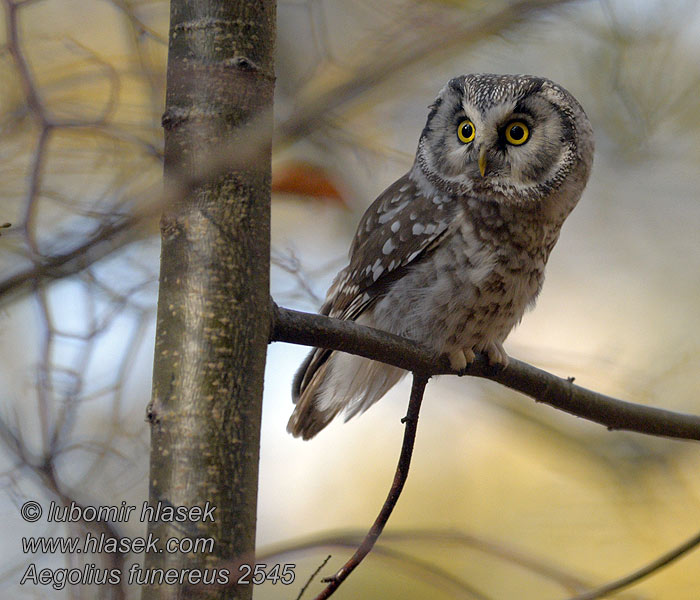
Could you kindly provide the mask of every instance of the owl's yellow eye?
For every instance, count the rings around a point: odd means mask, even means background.
[[[465,119],[458,124],[457,133],[458,139],[463,143],[468,143],[474,140],[475,136],[475,128],[473,123],[469,119]]]
[[[530,133],[527,125],[521,121],[513,121],[506,126],[505,131],[505,138],[508,143],[516,146],[524,144],[529,138]]]

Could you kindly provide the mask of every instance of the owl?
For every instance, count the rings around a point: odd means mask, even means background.
[[[590,175],[594,146],[592,129],[584,110],[568,91],[548,79],[526,75],[467,74],[449,80],[430,107],[412,168],[379,196],[363,215],[349,251],[349,264],[335,277],[320,312],[327,316],[350,320],[423,343],[438,353],[447,355],[454,370],[461,370],[474,359],[476,351],[485,353],[492,364],[508,365],[502,342],[534,303],[543,283],[545,266],[564,221],[578,201]],[[346,420],[370,407],[407,373],[402,369],[338,351],[314,348],[300,367],[294,379],[292,394],[296,406],[288,424],[288,432],[306,439],[313,437],[343,410]]]

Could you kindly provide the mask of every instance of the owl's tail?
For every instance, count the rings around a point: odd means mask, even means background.
[[[341,410],[345,409],[345,421],[362,412],[378,400],[406,374],[405,370],[357,356],[335,351],[315,349],[308,356],[299,369],[295,376],[292,389],[293,400],[296,405],[287,425],[287,430],[293,435],[307,440],[313,437],[329,423]]]

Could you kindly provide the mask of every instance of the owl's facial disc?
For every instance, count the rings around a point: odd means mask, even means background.
[[[520,198],[540,196],[545,188],[550,189],[560,184],[570,166],[576,134],[572,114],[561,108],[563,90],[540,78],[521,76],[468,75],[452,80],[445,86],[432,106],[419,146],[417,162],[423,172],[438,188],[450,193],[492,193]]]
[[[495,183],[506,183],[519,187],[525,187],[539,183],[538,178],[531,177],[525,166],[539,159],[537,150],[540,145],[540,132],[536,117],[525,108],[524,103],[507,102],[481,110],[465,101],[462,104],[464,112],[474,116],[467,121],[474,124],[474,132],[471,139],[466,140],[457,135],[462,147],[447,157],[451,167],[451,176],[457,178],[461,175],[472,180],[487,178]]]

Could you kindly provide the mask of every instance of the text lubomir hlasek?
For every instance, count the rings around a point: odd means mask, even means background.
[[[123,500],[119,506],[85,506],[72,502],[68,505],[62,505],[52,501],[48,509],[47,522],[125,522],[129,520],[136,509],[137,505],[128,505]],[[139,516],[140,522],[214,522],[214,513],[216,508],[207,501],[203,507],[197,506],[175,506],[167,502],[158,501],[156,505],[152,506],[147,502],[143,502]]]

